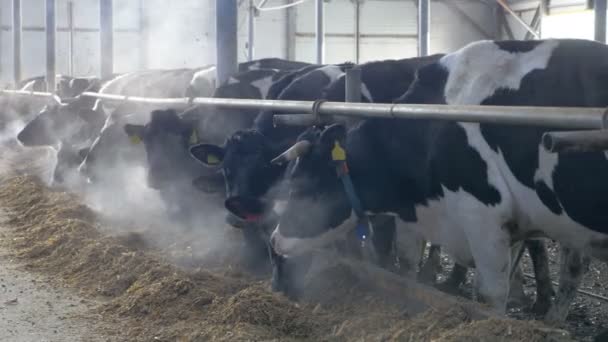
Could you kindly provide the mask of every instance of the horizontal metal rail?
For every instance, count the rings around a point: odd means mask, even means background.
[[[107,101],[123,101],[184,107],[195,105],[249,109],[272,110],[276,112],[297,113],[313,113],[316,106],[319,115],[335,115],[347,117],[373,117],[411,119],[429,119],[468,122],[474,122],[516,125],[528,125],[559,128],[578,129],[601,129],[608,126],[608,111],[604,108],[574,107],[532,107],[449,105],[397,104],[324,102],[314,106],[315,102],[309,101],[262,100],[221,98],[154,98],[84,92],[81,96],[93,97]],[[300,124],[306,121],[310,124],[317,122],[315,114],[299,114],[297,115],[275,115],[275,122],[291,124],[295,121]],[[33,92],[1,91],[7,93],[29,95]]]
[[[557,153],[580,152],[587,152],[608,151],[608,130],[577,131],[548,132],[543,135],[542,140],[543,146],[547,151]]]
[[[75,27],[71,29],[68,27],[57,27],[57,32],[68,32],[73,31],[79,33],[96,33],[100,32],[100,28],[84,27]],[[39,32],[45,32],[46,30],[44,26],[22,26],[22,31]],[[119,33],[139,33],[141,29],[137,28],[114,28],[114,32]],[[3,31],[12,31],[12,27],[8,25],[2,25],[0,28]]]
[[[31,96],[34,97],[45,97],[57,103],[60,103],[69,101],[71,99],[62,99],[57,95],[55,93],[45,92],[32,91],[14,90],[0,90],[0,94],[11,95]]]

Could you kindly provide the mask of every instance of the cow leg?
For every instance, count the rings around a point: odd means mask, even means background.
[[[524,240],[519,242],[515,243],[511,250],[512,254],[514,257],[511,264],[510,273],[510,290],[508,302],[508,307],[524,307],[528,305],[529,299],[526,295],[524,289],[524,280],[523,273],[520,266],[521,257],[522,257],[525,250]]]
[[[440,246],[431,244],[429,250],[429,254],[427,259],[423,266],[421,266],[419,271],[418,278],[421,282],[428,284],[435,284],[436,282],[437,275],[441,270],[441,250]],[[423,248],[426,247],[426,242],[423,246]],[[424,249],[421,251],[424,252]]]
[[[557,296],[553,304],[550,308],[544,320],[553,323],[560,323],[565,321],[569,310],[570,305],[576,295],[576,292],[584,275],[587,271],[590,263],[590,257],[576,250],[571,249],[567,247],[561,246],[560,259],[560,278]]]
[[[555,294],[553,286],[550,277],[548,256],[545,242],[541,240],[526,240],[525,243],[532,261],[534,270],[537,290],[536,300],[532,308],[533,312],[543,315],[547,313],[551,304],[551,299]]]
[[[268,263],[268,242],[264,240],[256,227],[250,226],[242,228],[245,243],[243,256],[247,268],[255,274],[264,274]]]
[[[377,215],[370,218],[373,229],[372,242],[374,245],[378,260],[379,267],[388,268],[392,265],[392,252],[394,243],[396,227],[395,226],[395,217],[384,215]]]
[[[494,308],[501,314],[506,313],[506,305],[508,297],[510,281],[511,257],[510,238],[506,230],[501,229],[487,230],[485,232],[473,231],[488,227],[472,227],[467,232],[467,236],[470,246],[474,246],[471,251],[473,256],[476,268],[476,282],[479,298],[484,300]]]
[[[510,285],[510,290],[508,302],[508,307],[527,307],[530,301],[529,297],[525,294],[524,287],[524,280],[523,273],[518,264],[511,276]]]
[[[396,251],[399,261],[399,273],[414,278],[421,258],[421,250],[426,244],[426,240],[421,235],[417,233],[405,222],[399,221],[397,224],[398,228],[396,232]]]
[[[300,298],[303,291],[304,280],[312,264],[313,259],[313,255],[303,255],[291,258],[286,258],[277,254],[268,241],[267,246],[272,268],[271,287],[273,291],[282,293],[291,300],[296,300]]]

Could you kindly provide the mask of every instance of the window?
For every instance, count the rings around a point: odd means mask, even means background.
[[[542,18],[541,25],[541,34],[542,38],[565,38],[594,39],[594,12],[591,10],[584,10],[582,11],[576,11],[552,14]]]

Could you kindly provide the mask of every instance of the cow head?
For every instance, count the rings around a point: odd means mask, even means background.
[[[293,255],[295,249],[307,240],[314,238],[318,238],[344,223],[351,215],[352,210],[350,203],[336,172],[336,167],[331,155],[336,153],[336,148],[344,147],[346,136],[345,126],[334,124],[322,130],[315,128],[310,129],[301,135],[294,147],[275,159],[275,162],[289,162],[288,175],[290,188],[289,197],[283,214],[277,227],[272,235],[271,242],[276,252],[283,255]]]
[[[101,87],[101,82],[96,79],[71,79],[70,81],[64,80],[59,84],[58,95],[61,97],[76,97],[72,102],[59,104],[53,103],[45,106],[37,115],[34,119],[27,124],[17,136],[18,140],[25,146],[35,146],[56,145],[61,142],[66,142],[71,143],[70,138],[77,138],[83,134],[87,134],[92,126],[101,123],[105,120],[105,114],[101,105],[94,98],[86,97],[81,97],[80,94],[85,91],[96,91]]]
[[[241,219],[251,223],[260,221],[273,206],[262,198],[272,187],[282,174],[284,167],[270,162],[282,151],[275,147],[268,137],[255,130],[238,131],[228,138],[224,147],[210,144],[202,144],[191,147],[190,151],[193,157],[208,167],[218,167],[222,169],[226,186],[226,207],[230,213]]]
[[[189,146],[194,144],[198,141],[196,121],[181,117],[173,110],[156,110],[151,113],[150,121],[144,125],[125,124],[124,129],[132,144],[138,144],[142,143],[145,149],[148,162],[148,184],[151,188],[159,189],[176,180],[186,179],[195,180],[201,170],[189,156]]]
[[[88,98],[80,98],[67,104],[52,104],[45,106],[39,114],[23,128],[16,138],[25,146],[35,146],[54,145],[78,136],[87,130],[88,126],[93,125],[101,120],[103,122],[105,115],[100,105],[94,108],[94,103]]]

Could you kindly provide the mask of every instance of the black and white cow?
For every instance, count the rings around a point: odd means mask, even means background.
[[[190,148],[193,156],[205,164],[210,157],[216,163],[220,160],[225,177],[227,192],[227,209],[234,215],[251,224],[271,221],[276,215],[273,203],[280,198],[278,181],[282,176],[285,169],[283,165],[271,165],[270,161],[279,155],[282,151],[293,143],[302,130],[301,128],[275,127],[272,123],[272,113],[266,112],[258,116],[253,128],[237,132],[227,139],[224,146],[201,144]],[[361,68],[363,82],[361,91],[363,99],[368,102],[373,101],[372,94],[380,102],[390,102],[404,93],[414,78],[415,70],[420,66],[436,61],[440,56],[368,63],[354,68]],[[344,66],[326,66],[315,70],[294,80],[277,98],[284,100],[315,100],[327,97],[333,101],[344,101]],[[375,226],[386,234],[382,238],[374,241],[379,251],[390,249],[390,241],[394,233],[393,228],[380,224],[382,219],[378,218]],[[284,281],[275,275],[275,288],[295,296],[297,280],[286,276]],[[456,286],[461,282],[467,270],[457,267],[450,281]],[[406,261],[415,260],[417,256],[409,255],[401,260],[404,267],[410,269],[415,265],[405,265]],[[381,264],[387,266],[390,261],[389,254],[381,254]],[[431,256],[438,263],[439,249],[433,246]],[[432,262],[425,264],[430,266],[430,271],[434,268]],[[265,209],[263,213],[255,211],[260,209]],[[409,249],[410,254],[415,249]],[[428,276],[434,278],[434,273]],[[246,223],[238,222],[241,226]]]
[[[53,182],[62,183],[68,174],[72,173],[81,163],[106,122],[108,112],[115,116],[126,115],[121,109],[131,107],[123,104],[116,109],[111,106],[103,106],[100,101],[90,97],[77,96],[74,100],[65,104],[56,104],[48,105],[32,120],[24,127],[18,135],[18,140],[25,146],[53,146],[58,150]],[[108,80],[90,83],[86,91],[110,94],[137,95],[141,96],[147,94],[151,96],[163,94],[157,89],[174,89],[179,88],[179,91],[174,91],[170,94],[180,94],[182,97],[193,80],[193,75],[201,70],[186,69],[176,70],[151,70],[129,73],[113,77]],[[208,89],[214,89],[211,82]],[[172,90],[168,90],[164,92],[169,94]],[[200,69],[202,70],[213,68],[209,67]]]
[[[362,121],[348,132],[340,125],[310,130],[299,138],[298,158],[293,161],[289,202],[271,239],[275,251],[283,255],[298,255],[312,245],[336,238],[351,228],[357,221],[332,162],[332,156],[344,149],[350,175],[365,209],[370,212],[389,212],[430,240],[439,243],[460,264],[476,267],[481,295],[502,313],[506,310],[513,243],[535,236],[547,236],[560,242],[564,248],[562,252],[568,262],[563,268],[559,294],[548,315],[549,320],[565,320],[568,304],[584,273],[584,253],[589,253],[604,260],[608,260],[608,198],[608,183],[604,176],[608,168],[608,161],[603,153],[549,154],[541,148],[541,135],[550,128],[450,122],[423,119],[395,120],[374,118]],[[416,80],[399,102],[406,103],[605,107],[608,103],[607,72],[608,47],[594,42],[577,40],[544,40],[536,41],[477,42],[418,70]]]
[[[39,97],[4,95],[0,98],[0,125],[3,129],[8,126],[14,125],[17,130],[15,134],[22,129],[25,124],[31,120],[43,109],[50,99],[45,97]],[[81,93],[94,82],[98,82],[97,78],[74,78],[62,75],[57,75],[56,80],[56,95],[62,99],[75,97]],[[47,92],[47,84],[44,76],[38,76],[21,81],[15,88],[22,91]],[[15,139],[15,136],[10,137]]]
[[[200,142],[219,143],[235,131],[251,126],[257,112],[253,110],[239,110],[227,108],[198,106],[180,114],[169,112],[153,114],[150,121],[143,125],[128,124],[123,127],[129,137],[135,137],[143,143],[147,160],[148,185],[160,191],[170,215],[187,224],[191,221],[197,222],[197,214],[201,212],[201,205],[208,203],[218,204],[218,208],[223,207],[224,195],[224,187],[223,176],[217,172],[216,168],[207,168],[189,156],[189,146]],[[286,72],[274,70],[260,69],[236,74],[214,92],[213,97],[224,98],[263,99],[269,94],[274,82],[280,79]],[[261,266],[260,262],[267,254],[266,246],[256,235],[244,230],[243,232],[247,243],[249,259],[252,269],[256,270]],[[199,187],[205,187],[211,198],[204,201],[190,200],[196,195],[188,196],[190,192],[200,193]],[[204,184],[198,181],[204,179]]]
[[[111,102],[103,105],[104,111],[111,113],[104,116],[104,123],[94,136],[88,146],[87,154],[78,164],[78,173],[91,183],[113,182],[121,177],[123,169],[129,167],[143,166],[145,162],[145,154],[142,147],[135,144],[130,144],[128,138],[124,133],[123,126],[128,123],[146,123],[150,118],[150,112],[155,109],[168,109],[161,106],[126,102],[113,107]],[[121,81],[122,87],[117,93],[124,95],[166,98],[175,98],[187,96],[210,96],[215,88],[215,66],[207,66],[196,69],[184,69],[149,71],[127,76],[128,80]],[[97,101],[96,107],[101,106],[101,102]],[[109,89],[107,93],[115,93]]]

